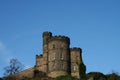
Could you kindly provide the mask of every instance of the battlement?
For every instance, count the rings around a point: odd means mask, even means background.
[[[40,55],[36,55],[36,58],[42,58],[43,56],[41,53]]]
[[[71,50],[69,51],[78,51],[82,52],[82,49],[78,47],[74,47],[69,49]]]
[[[43,37],[46,36],[52,36],[52,33],[47,31],[45,32],[43,32]]]
[[[70,43],[70,41],[69,37],[60,35],[56,36],[51,37],[51,39],[49,41],[59,40],[66,41],[69,43]]]

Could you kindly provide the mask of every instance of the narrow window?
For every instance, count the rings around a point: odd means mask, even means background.
[[[62,53],[60,53],[60,59],[63,60],[64,54]]]
[[[53,50],[55,48],[55,44],[53,44]]]
[[[73,66],[73,70],[76,71],[76,66]]]
[[[63,63],[60,63],[60,69],[64,69]]]
[[[53,63],[53,69],[56,69],[56,63]]]
[[[53,53],[53,60],[57,59],[56,58],[56,53]]]
[[[66,59],[69,60],[69,55],[66,55]]]

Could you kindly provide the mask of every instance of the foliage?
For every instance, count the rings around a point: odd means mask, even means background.
[[[23,77],[22,79],[15,78],[14,76],[9,76],[3,79],[0,79],[1,80],[42,80],[46,79],[44,80],[120,80],[120,76],[116,73],[113,73],[105,75],[103,73],[99,72],[91,72],[87,74],[87,78],[89,79],[78,79],[69,75],[63,76],[59,76],[54,79],[51,78],[46,76],[47,77],[42,77],[42,78],[39,76],[31,78],[27,77]],[[90,79],[91,78],[93,79]],[[44,78],[44,79],[43,79],[43,78]]]
[[[20,62],[16,59],[10,59],[9,66],[7,66],[3,69],[5,70],[4,75],[7,76],[12,75],[21,71],[22,70],[23,70],[24,65],[20,63],[22,62]]]
[[[81,80],[86,80],[86,67],[82,61],[80,59],[77,64],[78,64],[79,71],[79,75]]]
[[[103,73],[97,72],[91,72],[87,74],[88,79],[92,77],[96,80],[96,79],[99,80],[106,80],[107,78],[106,77]]]
[[[73,77],[69,75],[65,76],[59,76],[54,79],[56,80],[78,80],[78,79]]]
[[[106,75],[107,79],[108,80],[120,80],[120,76],[116,73],[114,73]]]
[[[120,80],[120,76],[116,73],[113,73],[105,75],[103,73],[99,72],[91,72],[87,74],[87,78],[90,79],[88,78],[93,78],[93,80]]]
[[[3,80],[1,77],[0,80]]]

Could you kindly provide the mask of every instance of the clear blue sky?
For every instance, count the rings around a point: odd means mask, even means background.
[[[26,68],[31,67],[35,65],[35,55],[37,54],[41,54],[42,52],[42,33],[45,31],[50,31],[55,35],[65,35],[71,38],[71,43],[70,47],[81,47],[83,50],[83,60],[87,67],[87,73],[93,71],[97,71],[102,72],[105,74],[111,73],[113,71],[119,72],[120,74],[120,62],[119,64],[120,58],[120,0],[0,0],[0,77],[2,77],[3,72],[3,68],[8,65],[8,62],[10,58],[16,58],[26,66]]]

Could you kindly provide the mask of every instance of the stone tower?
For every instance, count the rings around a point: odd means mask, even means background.
[[[70,56],[69,51],[69,46],[70,42],[68,37],[62,36],[56,36],[52,37],[49,41],[48,46],[48,54],[49,52],[48,57],[48,76],[55,77],[63,75],[67,75],[69,72],[69,68],[70,70],[69,65],[70,65],[69,58],[70,57],[69,54]]]
[[[79,48],[70,48],[70,41],[69,37],[58,35],[60,36],[52,36],[52,33],[50,32],[44,32],[43,35],[43,54],[41,55],[36,55],[36,63],[35,68],[36,70],[41,71],[47,74],[47,76],[54,78],[58,76],[67,75],[68,75],[68,74],[78,78],[80,78],[79,73],[79,68],[77,64],[79,60],[80,61],[82,62],[82,58],[81,56],[82,50]]]
[[[79,67],[78,62],[83,62],[82,59],[82,49],[81,48],[73,47],[75,48],[71,48],[70,50],[71,60],[70,58],[71,62],[71,75],[75,77],[80,78],[79,73]]]
[[[50,32],[43,32],[43,36],[42,34],[43,40],[43,54],[39,55],[36,55],[36,65],[35,66],[36,70],[37,70],[47,73],[48,71],[48,42],[51,37],[52,37],[52,33]]]
[[[85,75],[86,70],[86,66],[84,64],[82,60],[82,50],[81,48],[73,47],[75,48],[70,48],[70,39],[69,37],[58,35],[60,36],[52,36],[52,33],[50,32],[43,32],[43,36],[42,34],[43,40],[43,53],[39,55],[36,55],[36,62],[35,66],[31,68],[20,72],[12,76],[16,76],[20,78],[20,76],[22,80],[23,76],[26,77],[32,78],[33,77],[38,77],[42,78],[47,77],[55,78],[59,76],[68,75],[70,75],[74,77],[79,78],[79,80],[86,80],[86,75]]]
[[[48,72],[48,42],[51,38],[52,37],[52,33],[50,32],[44,32],[43,35],[43,63],[44,67],[43,65],[45,71],[43,72]]]

